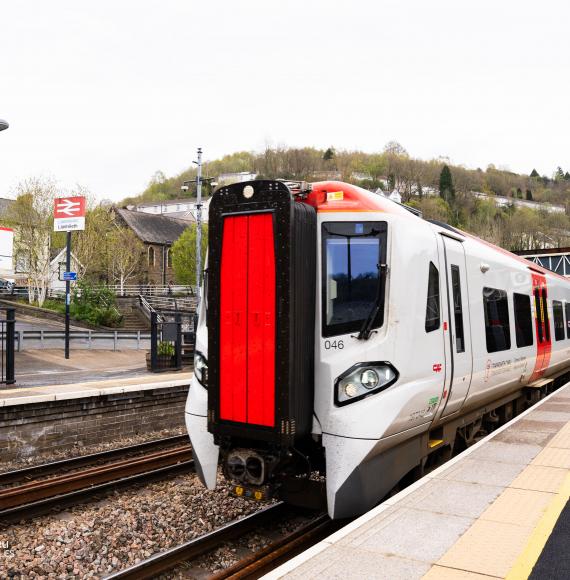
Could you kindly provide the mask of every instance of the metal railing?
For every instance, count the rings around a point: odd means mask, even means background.
[[[131,285],[125,285],[121,291],[120,285],[109,285],[104,286],[116,294],[116,296],[124,297],[129,296],[136,296],[140,294],[144,294],[150,296],[162,296],[189,297],[196,296],[195,287],[188,285],[171,285],[173,286],[163,285],[155,286],[143,284],[135,284]],[[28,297],[28,288],[23,286],[12,287],[2,286],[0,289],[0,297],[5,296]],[[51,298],[63,298],[65,295],[65,289],[53,289],[49,288],[46,293],[46,297]]]
[[[70,341],[75,342],[77,347],[77,341],[82,341],[88,350],[92,348],[97,344],[96,348],[103,348],[112,346],[113,351],[120,350],[121,346],[129,348],[143,349],[148,350],[150,343],[143,344],[145,340],[150,342],[151,336],[150,332],[136,331],[98,331],[87,330],[83,331],[70,331]],[[65,340],[65,332],[61,330],[17,330],[13,336],[18,352],[28,349],[54,348],[56,344]]]

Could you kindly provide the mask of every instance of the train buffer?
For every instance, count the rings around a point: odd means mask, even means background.
[[[570,578],[570,387],[568,383],[469,449],[266,576],[271,579],[284,578],[396,578],[436,580],[458,579],[473,580],[495,578],[540,580]]]

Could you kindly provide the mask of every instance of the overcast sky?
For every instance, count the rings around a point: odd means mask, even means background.
[[[155,170],[176,175],[194,160],[196,147],[202,146],[207,160],[238,150],[262,150],[266,143],[378,151],[392,138],[402,143],[412,155],[425,159],[443,155],[469,167],[485,167],[490,163],[527,173],[533,168],[550,175],[558,164],[570,171],[570,33],[570,3],[561,1],[481,0],[468,3],[455,0],[355,0],[339,2],[332,0],[224,0],[112,0],[32,0],[0,3],[0,116],[12,125],[0,135],[0,196],[9,195],[20,180],[33,175],[54,176],[65,189],[79,182],[100,198],[118,199],[142,192]]]

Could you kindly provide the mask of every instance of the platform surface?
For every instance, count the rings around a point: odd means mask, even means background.
[[[7,389],[0,389],[0,408],[17,405],[38,403],[79,398],[136,392],[140,391],[189,385],[192,374],[189,370],[169,373],[147,373],[142,376],[129,376],[126,372],[124,377],[118,376],[111,379],[101,380],[95,380],[70,384],[59,384]]]
[[[534,580],[545,579],[570,578],[570,448],[570,384],[567,384],[471,448],[297,557],[264,577],[268,579],[287,578],[320,579],[337,578],[345,580],[355,578],[449,580],[482,580],[492,578],[522,579],[530,577]]]

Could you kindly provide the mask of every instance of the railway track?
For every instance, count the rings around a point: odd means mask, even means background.
[[[146,483],[158,480],[170,475],[191,472],[194,466],[191,454],[191,449],[188,443],[170,448],[176,438],[169,438],[161,443],[167,443],[168,448],[100,465],[92,466],[94,461],[99,462],[105,458],[114,458],[123,455],[155,448],[160,444],[152,441],[153,445],[134,446],[44,465],[19,471],[19,473],[26,472],[25,477],[30,478],[35,474],[42,477],[61,469],[74,469],[86,463],[92,467],[56,476],[20,484],[0,490],[0,523],[8,523],[42,515],[56,508],[65,507],[88,500],[97,495],[138,483]],[[16,471],[4,475],[4,481],[19,481],[15,477]]]
[[[288,506],[280,502],[238,520],[229,523],[211,532],[153,556],[137,564],[108,576],[105,580],[141,580],[154,578],[161,574],[168,572],[183,564],[190,562],[218,548],[225,543],[242,537],[246,534],[266,524],[287,515]],[[211,577],[217,580],[228,578],[256,578],[313,545],[345,524],[346,522],[331,521],[327,514],[320,514],[293,532],[278,539],[265,548],[249,555],[234,565]]]

